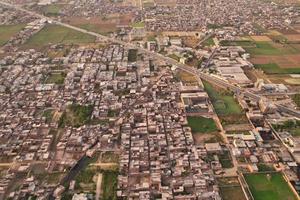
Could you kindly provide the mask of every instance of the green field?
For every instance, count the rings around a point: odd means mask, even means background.
[[[214,39],[210,37],[210,38],[204,41],[203,44],[205,46],[214,46],[215,44],[214,40],[212,40]]]
[[[207,133],[214,132],[218,131],[218,130],[215,123],[213,119],[209,118],[201,117],[188,117],[187,120],[188,120],[188,124],[191,128],[193,133]]]
[[[117,198],[116,189],[117,191],[117,182],[118,172],[114,171],[105,171],[103,172],[102,187],[102,200],[116,200]]]
[[[95,41],[95,37],[61,26],[57,25],[48,24],[39,32],[33,36],[25,43],[24,47],[27,48],[41,48],[45,47],[49,45],[58,44],[85,44],[92,43]]]
[[[251,54],[254,55],[278,55],[291,54],[295,54],[299,53],[299,50],[290,45],[286,44],[285,45],[277,44],[277,46],[272,42],[266,42],[262,41],[264,42],[255,42],[255,46],[257,47],[245,47],[246,51]]]
[[[12,37],[20,31],[25,27],[25,24],[19,24],[15,25],[0,25],[0,46],[2,46]]]
[[[252,194],[255,200],[295,200],[297,199],[283,177],[282,174],[278,173],[273,173],[269,175],[268,175],[264,173],[260,173],[258,174],[245,174],[244,176],[248,184]]]
[[[300,136],[300,120],[288,120],[280,124],[272,124],[273,128],[277,131],[281,132],[285,131],[290,133],[291,135],[296,136]]]
[[[240,40],[232,41],[224,40],[219,43],[223,46],[235,46],[250,47],[255,47],[255,42],[250,40]]]
[[[44,82],[44,83],[49,84],[58,84],[60,85],[64,83],[64,80],[66,76],[66,74],[62,72],[63,73],[50,73],[46,78]]]
[[[254,64],[255,68],[263,70],[266,74],[299,74],[300,72],[300,68],[280,68],[280,66],[279,66],[275,63],[271,63],[267,64]]]
[[[63,6],[64,5],[53,4],[49,4],[51,5],[47,5],[42,8],[42,10],[44,14],[44,15],[49,16],[55,16],[59,15],[60,12]]]
[[[134,22],[136,23],[132,23],[132,27],[135,28],[144,28],[145,27],[145,23],[143,22]]]
[[[236,101],[233,95],[230,91],[228,91],[221,89],[217,89],[209,83],[205,81],[203,81],[204,87],[209,96],[211,100],[215,110],[216,110],[217,114],[224,115],[239,114],[243,113],[243,111],[239,104]]]
[[[84,105],[75,104],[71,104],[73,105],[69,105],[66,110],[62,115],[58,123],[61,128],[68,126],[79,127],[90,122],[90,118],[93,110],[93,106],[92,105],[82,106]]]
[[[292,96],[293,101],[296,103],[297,107],[299,107],[300,109],[300,94],[296,94]]]

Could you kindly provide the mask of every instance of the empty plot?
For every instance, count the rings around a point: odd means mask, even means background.
[[[269,42],[272,41],[268,36],[251,36],[251,37],[253,40],[258,42],[265,41]]]

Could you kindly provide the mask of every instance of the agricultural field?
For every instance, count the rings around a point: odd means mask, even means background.
[[[279,66],[275,63],[269,63],[267,64],[254,64],[255,68],[263,70],[266,74],[300,74],[300,65],[299,68],[283,68]]]
[[[217,179],[218,185],[220,189],[220,193],[223,200],[246,200],[246,197],[245,197],[239,182],[237,178],[233,177],[229,177],[227,178],[219,178]]]
[[[244,176],[246,181],[255,200],[295,200],[297,199],[283,177],[281,173],[273,173],[269,174],[263,173],[260,173],[256,174],[245,174]]]
[[[214,132],[218,131],[217,127],[213,119],[209,118],[201,117],[192,117],[190,116],[186,119],[188,120],[188,124],[191,128],[193,133],[207,133]]]
[[[45,48],[50,45],[57,44],[87,44],[92,43],[95,41],[95,37],[64,27],[63,26],[48,24],[41,31],[37,33],[28,40],[23,46],[23,48],[34,48],[41,49]]]
[[[0,25],[0,47],[2,46],[12,37],[20,31],[27,25],[24,24],[19,24],[15,25]]]
[[[132,16],[129,14],[125,15],[121,15],[101,16],[91,17],[87,18],[83,17],[71,17],[64,19],[65,22],[77,27],[78,27],[91,31],[95,32],[100,34],[107,35],[114,32],[118,30],[118,26],[123,26],[123,25],[127,26],[132,24],[131,23]]]

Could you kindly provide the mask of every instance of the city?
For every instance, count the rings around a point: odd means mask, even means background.
[[[0,0],[0,199],[17,199],[128,200],[291,200],[300,199],[300,5],[298,0],[251,1],[189,0]]]

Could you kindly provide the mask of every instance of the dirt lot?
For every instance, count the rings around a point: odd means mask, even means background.
[[[275,63],[281,67],[282,68],[299,68],[300,66],[300,55],[292,55],[274,56],[269,56],[257,55],[252,58],[251,61],[254,64],[262,64]]]
[[[117,30],[118,26],[126,26],[131,24],[132,17],[129,13],[128,15],[112,15],[104,17],[99,16],[97,17],[88,17],[90,18],[82,17],[70,17],[65,19],[64,21],[76,26],[100,33],[112,32]]]
[[[285,34],[287,35],[283,35],[289,40],[287,41],[294,42],[300,42],[300,34]]]
[[[273,41],[267,36],[251,36],[251,38],[255,41],[268,41],[266,42],[271,41]]]

